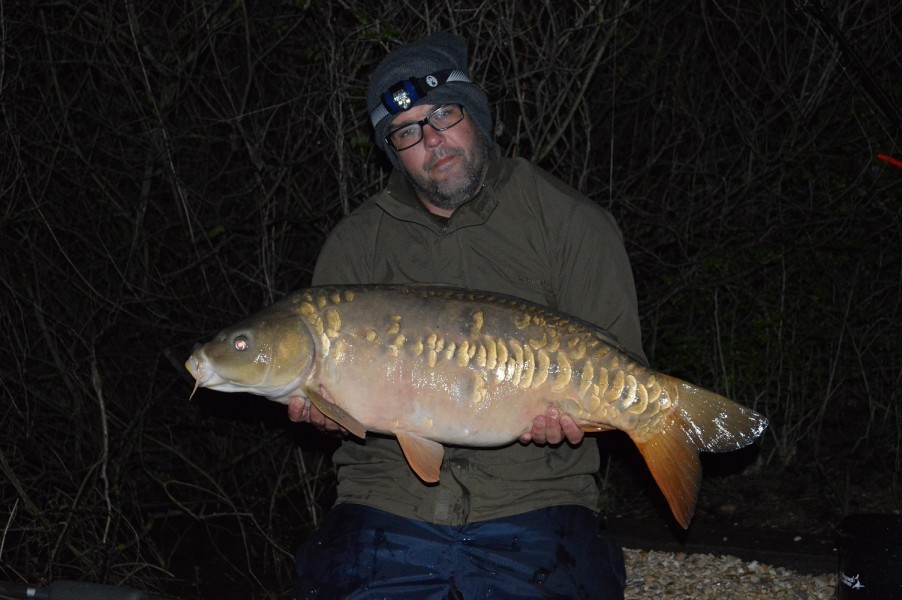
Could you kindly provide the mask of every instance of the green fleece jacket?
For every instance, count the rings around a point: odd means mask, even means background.
[[[495,147],[483,188],[473,200],[456,210],[449,220],[438,219],[425,210],[401,174],[393,172],[385,189],[368,200],[339,223],[324,244],[314,274],[313,284],[432,283],[519,296],[599,325],[615,336],[626,348],[643,359],[634,282],[620,231],[611,214],[556,178],[523,159],[503,159]],[[396,439],[373,435],[362,441],[347,438],[333,456],[338,470],[338,503],[358,503],[407,517],[451,526],[516,514],[553,505],[580,505],[598,510],[597,474],[600,462],[596,441],[589,436],[575,448],[566,443],[553,447],[513,443],[505,447],[488,449],[447,447],[439,484],[424,485],[407,465]]]

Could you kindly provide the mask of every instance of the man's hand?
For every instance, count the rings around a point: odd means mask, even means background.
[[[300,397],[291,397],[288,407],[288,416],[291,421],[296,422],[308,422],[314,425],[320,429],[329,432],[346,432],[346,430],[333,420],[326,417],[307,399]],[[332,401],[325,393],[324,395],[321,387],[321,394],[326,400]]]
[[[543,415],[539,415],[534,419],[532,430],[520,436],[520,443],[527,444],[532,442],[538,445],[558,445],[565,439],[571,444],[579,444],[583,439],[585,434],[568,414],[561,415],[559,409],[550,406]]]

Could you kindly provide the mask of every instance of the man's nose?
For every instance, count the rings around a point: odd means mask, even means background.
[[[423,140],[425,145],[434,147],[443,141],[443,132],[437,131],[431,124],[427,123],[423,125]]]

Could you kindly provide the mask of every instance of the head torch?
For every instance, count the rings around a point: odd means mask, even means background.
[[[424,97],[433,89],[445,83],[456,81],[473,83],[467,74],[458,69],[445,69],[428,75],[424,77],[412,77],[396,83],[390,87],[388,91],[381,95],[381,102],[370,114],[371,122],[374,127],[385,117],[407,110]]]

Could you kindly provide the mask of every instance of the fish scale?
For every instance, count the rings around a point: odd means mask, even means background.
[[[227,392],[246,391],[286,404],[294,396],[308,398],[319,410],[362,439],[369,431],[396,435],[413,472],[425,482],[438,481],[444,452],[442,443],[486,448],[511,443],[531,429],[533,419],[552,405],[571,415],[584,431],[623,430],[638,447],[679,523],[687,527],[695,506],[701,475],[699,451],[723,452],[741,448],[759,437],[768,423],[763,416],[715,393],[649,368],[619,345],[610,334],[591,324],[518,298],[482,292],[423,286],[332,286],[301,290],[220,333],[209,342],[196,347],[186,364],[199,386]]]

